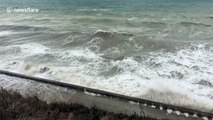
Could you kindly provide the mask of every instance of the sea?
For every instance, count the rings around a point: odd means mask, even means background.
[[[150,100],[196,109],[213,113],[213,0],[0,0],[0,69],[13,72],[59,81],[82,86]]]

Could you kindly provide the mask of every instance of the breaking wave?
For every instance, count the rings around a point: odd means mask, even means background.
[[[1,57],[6,58],[1,60],[1,69],[22,73],[34,76],[57,80],[65,82],[109,91],[132,96],[139,97],[171,104],[194,108],[197,109],[202,109],[205,111],[212,111],[213,95],[212,93],[213,89],[213,82],[211,78],[213,77],[213,69],[211,69],[213,64],[213,48],[204,44],[194,44],[178,49],[174,52],[163,52],[165,51],[151,52],[145,54],[134,56],[125,56],[121,59],[106,59],[100,54],[95,53],[89,49],[76,48],[76,49],[64,51],[53,51],[49,48],[36,43],[31,44],[13,45],[11,46],[1,47],[0,52]],[[9,57],[13,54],[13,58]],[[195,102],[197,106],[193,106]]]

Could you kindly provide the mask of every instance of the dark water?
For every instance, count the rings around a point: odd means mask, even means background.
[[[0,0],[0,69],[12,71],[61,81],[99,89],[115,92],[122,94],[144,98],[159,101],[176,105],[180,105],[208,111],[212,111],[213,95],[213,51],[212,47],[213,37],[213,0],[62,0]],[[25,13],[15,12],[14,9],[23,9],[25,8],[38,9],[38,12],[29,12]]]

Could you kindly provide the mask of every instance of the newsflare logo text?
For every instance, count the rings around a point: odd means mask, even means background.
[[[9,6],[6,10],[7,13],[38,13],[39,11],[39,9],[35,8],[29,8],[31,7],[23,8],[11,8]]]

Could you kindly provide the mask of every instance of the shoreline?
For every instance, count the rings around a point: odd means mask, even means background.
[[[58,82],[46,79],[39,78],[25,75],[14,73],[3,71],[1,71],[0,78],[1,87],[6,90],[11,90],[19,93],[26,98],[30,96],[31,97],[37,96],[41,100],[47,102],[48,104],[55,103],[66,103],[66,105],[75,104],[79,104],[85,106],[89,108],[93,108],[95,106],[100,110],[104,111],[108,111],[112,113],[125,115],[129,115],[129,116],[133,115],[149,117],[161,119],[178,119],[187,120],[196,119],[201,120],[199,119],[207,118],[212,119],[212,114],[208,113],[178,106],[174,106],[170,105],[142,99],[134,98],[104,91],[97,90],[80,86]]]

